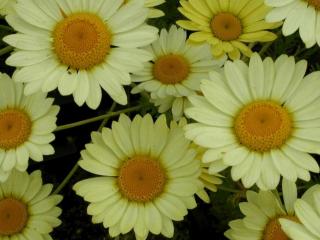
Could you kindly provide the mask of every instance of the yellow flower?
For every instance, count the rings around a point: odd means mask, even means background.
[[[199,43],[208,42],[211,46],[212,53],[215,57],[219,57],[226,53],[232,59],[238,59],[241,53],[249,57],[253,52],[245,43],[273,41],[277,37],[274,33],[267,31],[278,26],[278,23],[268,23],[264,21],[265,15],[269,12],[270,8],[266,6],[262,0],[181,0],[179,10],[188,20],[180,20],[176,23],[185,29],[195,32],[190,35],[189,39],[193,42]]]
[[[190,146],[190,142],[186,139],[182,128],[168,128],[165,116],[161,115],[154,123],[150,115],[142,117],[138,115],[131,121],[127,116],[121,115],[118,122],[112,122],[112,129],[104,128],[100,134],[96,132],[92,134],[93,143],[86,145],[86,149],[81,152],[82,159],[79,164],[83,169],[100,176],[83,180],[74,185],[74,189],[78,195],[82,196],[85,200],[90,202],[88,209],[94,223],[103,223],[104,227],[109,228],[110,235],[114,237],[118,235],[127,233],[133,229],[137,239],[146,239],[149,232],[156,234],[162,234],[167,237],[172,237],[174,229],[172,220],[181,221],[187,213],[187,209],[196,207],[194,196],[201,184],[199,181],[200,163],[195,159],[196,153]]]

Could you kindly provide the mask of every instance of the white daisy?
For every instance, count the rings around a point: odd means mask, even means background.
[[[80,181],[74,185],[75,192],[89,202],[88,213],[93,216],[92,221],[96,223],[103,223],[105,228],[109,228],[109,232],[112,237],[126,233],[133,229],[137,239],[146,239],[149,231],[154,234],[162,234],[167,237],[172,237],[174,229],[172,221],[181,221],[187,213],[187,209],[197,207],[193,196],[197,191],[200,184],[198,179],[200,172],[200,163],[195,159],[196,151],[190,147],[190,143],[184,136],[182,128],[167,128],[165,116],[161,115],[154,124],[150,114],[143,117],[137,116],[131,121],[126,115],[121,115],[118,122],[112,122],[112,129],[104,128],[101,133],[95,132],[91,135],[93,143],[86,145],[86,149],[81,152],[82,159],[79,163],[83,169],[101,176]]]
[[[294,207],[295,212],[299,221],[300,222],[294,222],[287,219],[281,219],[279,220],[283,229],[289,237],[293,240],[320,240],[320,227],[319,229],[320,223],[320,185],[317,184],[307,190],[302,197],[295,202]]]
[[[43,161],[43,155],[49,155],[54,153],[54,150],[50,143],[55,137],[52,132],[56,127],[56,117],[59,110],[58,106],[52,105],[54,99],[46,97],[46,93],[38,93],[27,96],[23,95],[24,86],[20,83],[15,83],[8,75],[0,73],[0,160],[0,181],[5,181],[12,169],[15,168],[20,171],[26,171],[29,157],[35,161]]]
[[[280,218],[291,219],[289,220],[298,221],[297,217],[294,214],[294,210],[293,205],[297,198],[297,191],[295,183],[284,180],[282,184],[283,192],[283,205],[278,195],[269,191],[261,191],[258,193],[251,191],[247,191],[247,202],[241,202],[239,205],[241,212],[246,216],[242,219],[239,219],[229,222],[230,229],[224,233],[228,239],[235,240],[290,240],[286,234],[281,228],[279,221]]]
[[[291,35],[299,29],[299,33],[302,40],[305,44],[308,49],[317,43],[320,47],[320,0],[265,0],[265,4],[273,8],[267,15],[265,20],[268,22],[275,22],[279,21],[284,20],[282,28],[283,35],[286,36]]]
[[[43,185],[40,171],[35,171],[30,175],[26,172],[20,172],[14,170],[6,182],[0,183],[0,239],[5,240],[52,240],[49,234],[53,229],[61,224],[61,222],[58,218],[61,213],[61,209],[55,206],[62,200],[62,195],[50,195],[50,194],[54,185],[48,184]]]
[[[144,90],[150,93],[152,101],[159,105],[165,105],[169,104],[176,119],[178,119],[182,114],[187,101],[186,97],[195,94],[200,90],[200,80],[208,77],[208,72],[214,70],[218,70],[227,58],[225,57],[215,61],[211,55],[209,45],[205,44],[199,45],[192,45],[186,41],[186,31],[173,25],[168,32],[166,29],[162,29],[160,33],[159,39],[146,48],[153,56],[152,62],[145,63],[143,70],[134,73],[132,77],[133,82],[137,82],[139,84],[132,89],[132,93],[138,93]]]
[[[29,94],[40,91],[48,92],[57,88],[62,96],[73,94],[75,102],[80,106],[85,102],[91,108],[97,108],[101,100],[101,87],[117,102],[121,104],[127,104],[127,97],[123,86],[132,83],[129,73],[142,68],[144,63],[152,58],[147,51],[137,48],[147,45],[156,39],[157,29],[145,24],[148,12],[143,6],[144,0],[135,0],[123,6],[123,0],[98,0],[94,1],[88,0],[79,1],[57,0],[24,0],[15,5],[16,14],[10,14],[5,17],[7,21],[18,33],[7,36],[2,40],[16,48],[16,49],[6,61],[8,65],[18,67],[13,77],[15,81],[26,83],[25,94]]]
[[[307,66],[307,62],[303,60],[296,63],[293,57],[282,55],[274,62],[268,57],[263,62],[258,54],[254,54],[250,60],[249,66],[240,60],[233,62],[228,61],[225,65],[224,73],[210,72],[210,80],[202,80],[201,85],[201,90],[204,96],[193,96],[188,98],[194,106],[186,110],[186,114],[198,122],[189,124],[185,127],[186,137],[192,140],[198,145],[209,148],[205,155],[212,160],[210,168],[212,172],[219,172],[231,166],[231,176],[234,181],[241,179],[245,187],[249,188],[256,183],[260,189],[275,189],[281,176],[294,182],[299,178],[307,181],[311,180],[309,171],[319,173],[319,167],[316,161],[309,153],[320,153],[320,115],[318,110],[320,106],[320,80],[320,72],[314,72],[304,77]]]

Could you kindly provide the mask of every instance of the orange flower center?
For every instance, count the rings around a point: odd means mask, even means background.
[[[239,142],[243,145],[254,151],[265,152],[275,148],[279,148],[285,143],[292,133],[292,120],[287,110],[277,103],[270,101],[259,101],[248,104],[244,107],[235,118],[234,129]]]
[[[30,137],[32,127],[32,123],[30,118],[24,111],[17,109],[7,109],[0,112],[0,148],[6,150],[18,147],[26,141]]]
[[[54,43],[53,41],[54,50],[57,56],[62,63],[74,69],[89,69],[101,63],[105,60],[106,56],[110,50],[111,44],[111,34],[103,20],[94,14],[88,13],[76,13],[65,17],[64,19],[57,24],[54,30],[53,35]]]
[[[296,216],[283,216],[272,219],[268,223],[264,231],[263,240],[290,240],[290,239],[283,231],[279,222],[279,218],[285,218],[296,222],[300,222],[299,221]]]
[[[320,10],[320,0],[306,0],[308,3],[309,4],[314,6],[316,10]]]
[[[242,26],[241,22],[239,18],[230,13],[220,13],[213,17],[211,21],[211,29],[214,35],[218,38],[223,41],[229,41],[238,39],[239,37],[242,33]]]
[[[153,67],[153,74],[155,78],[159,81],[164,84],[176,84],[181,82],[187,78],[189,74],[189,69],[190,65],[188,61],[183,57],[179,55],[170,54],[161,57],[156,60]]]
[[[123,196],[131,201],[142,202],[147,202],[151,201],[160,195],[163,191],[166,181],[166,175],[164,170],[158,160],[151,158],[147,156],[135,156],[127,161],[120,167],[118,179],[118,185]]]
[[[28,215],[27,206],[22,202],[16,199],[12,198],[7,198],[0,200],[0,237],[3,236],[7,236],[16,234],[22,231],[26,225],[28,220]]]

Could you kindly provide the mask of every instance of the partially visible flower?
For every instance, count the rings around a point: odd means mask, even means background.
[[[200,180],[202,184],[199,185],[199,188],[196,194],[200,199],[207,203],[211,202],[210,201],[210,198],[208,194],[205,189],[215,192],[217,191],[217,185],[220,185],[222,182],[221,178],[224,177],[221,175],[216,173],[210,174],[210,168],[209,170],[210,163],[207,163],[203,162],[203,156],[206,150],[206,149],[199,146],[193,143],[192,142],[190,146],[197,152],[196,158],[200,163],[201,169],[201,173],[199,177],[199,181]],[[171,129],[176,128],[180,128],[182,129],[187,123],[187,122],[186,118],[181,118],[179,122],[173,121],[169,124]]]
[[[173,25],[169,31],[162,29],[160,33],[159,39],[146,48],[153,56],[152,62],[146,63],[143,70],[135,72],[132,77],[133,82],[139,83],[132,89],[132,93],[138,93],[144,90],[151,94],[151,101],[160,106],[160,113],[164,109],[172,109],[173,117],[177,120],[183,115],[184,109],[187,104],[187,97],[196,94],[200,89],[200,80],[208,78],[208,72],[214,70],[219,70],[227,58],[213,59],[207,44],[196,45],[186,42],[186,31]]]
[[[29,96],[24,96],[23,93],[24,88],[23,84],[14,82],[8,75],[0,73],[0,161],[1,165],[0,170],[0,182],[6,180],[12,169],[16,169],[20,171],[25,171],[28,166],[28,162],[29,158],[35,161],[43,161],[43,155],[49,155],[54,153],[54,149],[49,143],[55,139],[53,132],[56,127],[56,117],[59,111],[59,107],[53,104],[54,99],[50,98],[46,98],[46,94],[41,92],[33,94]]]
[[[75,102],[80,106],[86,103],[90,108],[95,109],[99,106],[102,96],[101,88],[105,90],[113,100],[122,105],[127,104],[127,96],[123,86],[131,83],[130,73],[143,68],[144,63],[150,60],[152,56],[146,51],[139,48],[148,45],[156,39],[158,30],[154,27],[145,24],[149,10],[143,6],[144,2],[136,0],[123,5],[121,0],[85,0],[79,1],[57,0],[34,1],[30,0],[18,1],[15,7],[15,14],[8,14],[5,19],[18,33],[4,37],[3,41],[16,48],[6,61],[8,65],[17,67],[13,79],[18,82],[26,83],[25,94],[28,95],[40,91],[47,92],[57,89],[64,96],[72,94]]]
[[[92,222],[97,223],[103,223],[104,228],[109,228],[109,234],[113,237],[134,230],[137,239],[146,239],[149,232],[156,234],[162,234],[167,237],[172,237],[174,230],[173,221],[182,221],[188,210],[197,206],[193,195],[197,192],[199,187],[200,163],[195,159],[196,153],[194,149],[190,147],[190,142],[186,139],[182,128],[168,128],[165,116],[161,115],[154,123],[150,114],[143,117],[138,115],[131,121],[126,115],[121,115],[118,122],[112,122],[112,129],[104,128],[101,133],[92,132],[92,143],[86,145],[86,149],[81,152],[82,159],[79,163],[83,169],[100,176],[83,180],[75,184],[73,188],[77,193],[90,203],[88,207],[88,214],[92,215]]]
[[[154,8],[154,7],[162,4],[166,1],[164,0],[143,0],[144,2],[144,6],[148,8],[149,9],[148,18],[157,18],[161,17],[165,15],[163,11],[159,9]],[[125,3],[132,1],[133,0],[124,0]]]
[[[320,47],[320,1],[318,0],[265,0],[265,4],[271,7],[272,9],[266,16],[266,21],[271,23],[281,21],[283,20],[284,22],[282,26],[282,32],[284,36],[290,35],[299,30],[299,34],[302,40],[305,44],[308,49],[313,46],[317,43]]]
[[[55,205],[62,201],[62,196],[56,194],[50,195],[53,185],[51,184],[45,184],[43,185],[40,171],[35,171],[29,175],[27,172],[21,172],[13,170],[9,178],[4,182],[0,184],[0,239],[13,240],[53,240],[49,234],[53,229],[61,224],[61,222],[58,218],[61,213],[61,209]]]
[[[6,15],[13,12],[13,7],[14,9],[13,5],[18,1],[14,0],[1,0],[0,3],[0,15]]]
[[[294,221],[290,221],[290,219],[281,219],[279,220],[281,224],[282,228],[286,233],[292,240],[320,240],[320,185],[317,184],[307,190],[300,199],[297,200],[294,204],[294,208],[296,215],[299,220],[299,222]]]
[[[226,53],[232,59],[239,59],[242,52],[245,56],[249,56],[253,53],[246,43],[265,42],[276,40],[276,35],[268,30],[278,27],[278,23],[267,23],[264,19],[270,8],[265,5],[262,0],[249,0],[243,1],[225,0],[221,1],[215,0],[181,0],[179,10],[188,20],[180,20],[176,23],[182,27],[193,32],[189,38],[192,42],[201,43],[208,42],[211,46],[211,52],[215,57],[219,57]]]
[[[231,176],[234,181],[241,180],[245,187],[249,188],[255,184],[260,188],[265,190],[276,188],[280,180],[280,176],[294,182],[299,178],[306,181],[310,181],[310,172],[319,173],[319,165],[310,153],[320,154],[320,115],[318,110],[320,106],[320,80],[320,72],[316,71],[304,77],[308,63],[304,60],[296,63],[293,57],[282,55],[274,61],[270,58],[263,59],[256,53],[251,56],[249,65],[239,60],[233,62],[229,61],[225,63],[223,73],[213,72],[209,74],[210,79],[201,81],[201,89],[203,96],[189,96],[192,107],[186,110],[186,115],[198,122],[189,124],[185,127],[186,137],[201,146],[210,149],[205,153],[212,161],[210,167],[212,172],[219,172],[231,166]]]
[[[261,191],[258,193],[251,191],[247,191],[247,202],[241,202],[239,205],[241,212],[246,216],[242,219],[239,219],[229,222],[230,229],[225,232],[226,237],[231,240],[263,240],[287,240],[289,239],[285,232],[281,228],[279,219],[289,219],[297,222],[299,221],[295,215],[293,206],[297,198],[297,190],[295,184],[284,179],[282,185],[284,205],[281,201],[278,195],[270,191]],[[306,240],[305,238],[301,238],[298,240]]]

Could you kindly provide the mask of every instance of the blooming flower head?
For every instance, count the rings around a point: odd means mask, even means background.
[[[240,240],[244,239],[257,240],[289,240],[288,236],[282,229],[279,221],[282,219],[287,219],[296,222],[300,221],[295,215],[293,206],[297,198],[297,190],[295,184],[286,180],[284,180],[282,184],[283,196],[284,205],[281,201],[278,195],[269,191],[261,191],[258,193],[251,191],[247,191],[247,202],[241,202],[239,205],[241,212],[246,216],[242,219],[233,220],[229,223],[230,229],[224,233],[226,237],[231,240]],[[304,238],[300,238],[300,240],[307,240]]]
[[[127,116],[121,115],[118,122],[112,122],[112,129],[104,128],[101,133],[95,132],[91,135],[93,143],[86,145],[86,149],[81,152],[82,159],[79,163],[83,169],[100,176],[83,180],[77,183],[73,187],[77,194],[81,196],[90,203],[88,207],[88,214],[92,215],[92,222],[97,223],[103,223],[104,228],[109,228],[109,232],[112,237],[126,233],[133,229],[137,239],[146,239],[149,232],[156,234],[162,234],[167,237],[172,237],[174,229],[172,220],[181,221],[187,213],[187,209],[197,206],[193,196],[199,189],[200,162],[195,159],[196,153],[194,149],[190,147],[190,142],[186,139],[182,128],[167,128],[165,116],[161,115],[154,123],[150,115],[142,117],[138,115],[131,121]]]
[[[264,42],[273,41],[277,36],[273,33],[267,30],[277,27],[278,23],[266,23],[264,19],[270,8],[265,5],[262,0],[248,0],[244,1],[222,0],[180,0],[181,7],[178,10],[189,20],[181,20],[177,21],[178,25],[188,30],[193,31],[189,38],[193,42],[199,43],[208,42],[211,46],[212,54],[217,57],[221,56],[226,53],[232,59],[239,59],[240,53],[249,56],[253,53],[245,43],[260,42]]]
[[[26,83],[25,94],[31,94],[39,91],[48,92],[58,88],[61,95],[73,95],[75,101],[79,106],[85,103],[91,108],[96,109],[100,103],[102,94],[101,87],[117,102],[121,104],[127,104],[127,98],[123,85],[131,84],[130,72],[135,71],[143,67],[143,63],[151,59],[151,55],[144,50],[137,48],[147,45],[156,39],[157,29],[144,23],[149,11],[143,7],[144,1],[140,0],[133,0],[123,5],[123,0],[86,0],[82,1],[50,0],[35,2],[31,0],[18,1],[15,7],[16,14],[7,15],[6,20],[18,33],[6,36],[3,40],[16,48],[16,49],[5,63],[18,68],[13,77],[15,81]]]
[[[297,200],[294,204],[294,209],[297,217],[299,221],[290,221],[290,219],[279,219],[283,230],[292,240],[320,240],[320,227],[319,229],[320,223],[320,185],[317,184],[307,190],[300,199]]]
[[[148,18],[158,18],[164,16],[164,12],[159,9],[154,8],[154,7],[162,4],[166,1],[164,0],[145,0],[144,5],[145,7],[149,8]],[[132,1],[130,0],[124,0],[125,3],[128,2]]]
[[[0,73],[0,161],[1,165],[0,170],[0,182],[6,180],[12,169],[16,169],[20,171],[25,171],[28,166],[29,157],[35,161],[43,161],[43,155],[49,155],[54,153],[54,150],[50,143],[54,138],[53,130],[56,128],[56,116],[59,110],[58,106],[52,105],[54,99],[46,97],[46,93],[37,93],[27,96],[23,95],[24,86],[20,83],[15,83],[8,75]]]
[[[43,185],[40,171],[35,171],[29,175],[27,172],[21,172],[14,170],[8,179],[4,182],[0,184],[0,239],[17,240],[52,239],[49,234],[53,229],[61,224],[61,222],[58,218],[61,213],[61,209],[56,206],[62,199],[62,195],[50,195],[53,185],[51,184],[45,184]]]
[[[151,62],[145,63],[143,70],[134,73],[132,77],[133,81],[139,84],[132,90],[132,93],[137,93],[145,90],[151,94],[151,101],[160,106],[160,113],[162,109],[172,109],[173,116],[177,121],[183,114],[184,108],[187,104],[187,97],[194,94],[200,90],[200,81],[204,78],[208,78],[208,72],[214,70],[218,70],[226,59],[222,58],[218,60],[213,59],[207,44],[196,45],[186,42],[186,31],[173,25],[169,30],[162,29],[159,36],[159,39],[146,48],[153,57]]]
[[[307,66],[307,62],[303,60],[296,63],[293,57],[282,55],[274,62],[271,58],[261,59],[258,54],[254,54],[250,60],[249,66],[240,60],[234,62],[226,61],[223,73],[210,72],[210,80],[202,80],[201,85],[202,96],[194,96],[188,97],[193,106],[185,111],[187,115],[198,122],[186,125],[186,137],[192,140],[199,145],[210,149],[204,155],[212,161],[210,168],[212,172],[219,172],[231,166],[231,176],[234,181],[241,180],[247,189],[256,183],[260,189],[274,189],[278,184],[281,176],[294,182],[299,178],[306,181],[310,181],[310,171],[319,173],[319,167],[316,161],[309,153],[320,153],[320,123],[319,119],[320,95],[318,90],[320,86],[320,72],[314,72],[304,77]]]
[[[266,16],[266,21],[270,23],[280,21],[284,21],[282,28],[282,32],[284,36],[291,35],[299,29],[299,34],[302,40],[305,44],[308,49],[317,43],[320,47],[320,34],[319,30],[320,26],[320,0],[289,0],[285,1],[275,0],[265,0],[265,4],[273,8]]]

